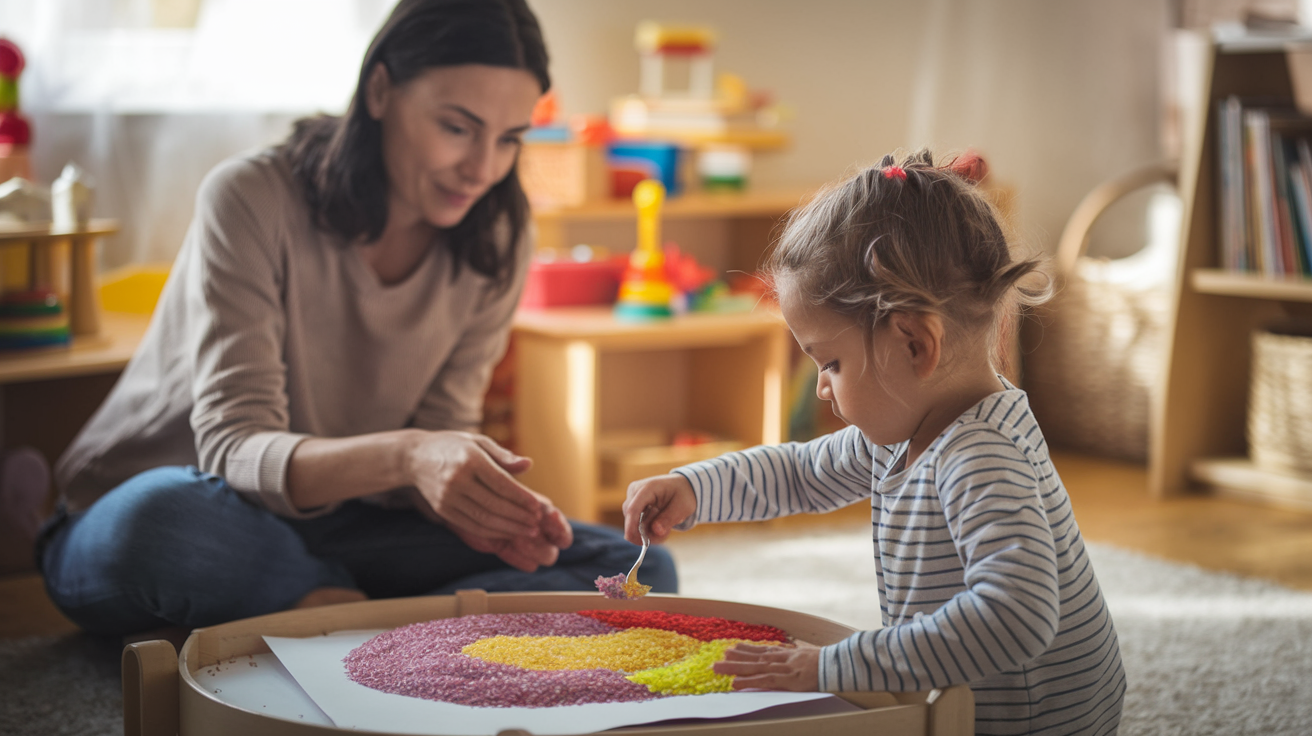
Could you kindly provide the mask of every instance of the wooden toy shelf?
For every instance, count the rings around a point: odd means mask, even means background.
[[[601,487],[603,463],[614,456],[606,451],[617,438],[645,432],[670,433],[694,428],[740,446],[777,443],[784,438],[784,397],[787,375],[788,329],[778,312],[762,307],[749,314],[694,314],[646,323],[617,322],[608,306],[519,312],[514,325],[516,365],[515,428],[519,452],[534,459],[534,467],[523,475],[524,483],[550,497],[569,517],[596,522],[603,512],[617,510],[624,499],[625,487]],[[695,458],[677,448],[668,448],[669,464],[658,473]],[[632,456],[646,468],[656,468],[649,452]]]
[[[98,334],[74,336],[69,346],[42,348],[0,353],[0,384],[7,384],[117,372],[126,366],[144,334],[149,322],[149,315],[105,312],[100,314]]]
[[[1280,278],[1219,270],[1216,203],[1220,176],[1217,152],[1218,135],[1215,110],[1218,102],[1230,96],[1293,99],[1293,89],[1283,46],[1226,46],[1213,42],[1208,48],[1204,72],[1205,90],[1182,163],[1180,180],[1184,210],[1183,237],[1176,278],[1173,329],[1169,339],[1164,389],[1154,413],[1154,433],[1149,462],[1149,488],[1155,497],[1183,494],[1191,485],[1203,485],[1221,494],[1312,509],[1312,477],[1260,469],[1249,460],[1245,434],[1253,332],[1278,319],[1312,316],[1312,279],[1295,276]]]
[[[15,280],[12,274],[6,274],[2,283],[22,282],[25,289],[46,288],[58,293],[63,300],[70,320],[70,330],[73,335],[94,335],[100,331],[99,310],[94,283],[96,268],[95,246],[100,237],[114,234],[119,230],[115,220],[101,219],[91,221],[85,228],[71,231],[55,231],[50,225],[6,227],[0,225],[0,263],[8,264],[11,251],[22,248],[26,251],[23,261],[28,272]]]
[[[433,619],[484,613],[556,612],[618,608],[668,611],[693,615],[725,617],[780,627],[796,639],[819,645],[833,644],[856,632],[852,628],[814,616],[762,606],[655,594],[637,601],[610,601],[594,593],[488,593],[471,589],[454,595],[370,601],[278,613],[195,630],[177,653],[169,642],[160,640],[131,644],[123,650],[124,736],[203,736],[239,733],[272,736],[345,733],[344,729],[270,716],[227,700],[233,696],[214,693],[201,682],[201,670],[224,660],[270,653],[262,636],[305,637],[349,629],[388,629]],[[692,734],[749,736],[782,736],[786,734],[811,733],[851,736],[877,733],[886,736],[967,736],[974,733],[974,699],[969,687],[963,686],[913,693],[857,692],[837,694],[857,706],[860,711],[803,717],[628,727],[620,731],[637,736]]]
[[[10,290],[24,290],[36,287],[50,289],[61,296],[69,313],[71,338],[70,344],[0,352],[0,446],[32,445],[52,464],[104,397],[118,373],[128,362],[148,327],[149,315],[102,312],[95,288],[96,241],[118,231],[114,220],[92,220],[86,228],[72,232],[55,232],[48,226],[0,227],[0,283]]]
[[[673,241],[719,272],[734,270],[754,272],[775,228],[787,213],[807,201],[814,192],[810,190],[748,191],[736,193],[690,192],[667,198],[661,211],[666,241]],[[627,252],[636,245],[634,226],[635,214],[632,203],[626,199],[605,199],[568,207],[537,208],[533,213],[539,248],[561,250],[578,244],[603,245],[618,253]]]

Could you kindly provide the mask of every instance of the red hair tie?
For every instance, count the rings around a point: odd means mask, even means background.
[[[908,176],[902,167],[895,165],[885,168],[883,171],[884,176],[889,179],[896,178],[906,182]]]
[[[944,167],[972,184],[978,184],[987,176],[989,169],[986,160],[973,150],[968,149],[964,154],[956,158]]]

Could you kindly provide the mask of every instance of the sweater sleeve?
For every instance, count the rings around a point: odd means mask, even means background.
[[[938,494],[949,532],[964,570],[964,588],[931,613],[874,631],[863,631],[821,650],[820,689],[827,691],[858,690],[914,691],[976,681],[999,672],[1014,671],[1045,651],[1056,636],[1060,615],[1056,551],[1052,529],[1039,496],[1039,482],[1034,469],[1016,445],[994,431],[963,433],[946,443],[934,469]],[[922,561],[918,585],[933,585],[933,561]],[[880,523],[900,523],[890,519]]]
[[[425,394],[411,424],[419,429],[479,431],[483,416],[483,402],[493,370],[506,352],[513,318],[525,284],[533,249],[533,238],[528,229],[514,246],[515,266],[511,282],[506,289],[499,291],[490,286],[484,293],[483,302],[465,327],[462,335]]]
[[[691,523],[687,522],[679,528],[690,528],[694,523],[761,520],[802,513],[825,513],[870,497],[875,475],[882,475],[890,454],[886,448],[871,446],[856,427],[850,426],[806,443],[791,442],[778,445],[763,445],[674,469],[691,483],[697,498],[697,511]]]
[[[286,322],[282,295],[287,266],[280,230],[288,203],[286,188],[271,180],[272,174],[243,160],[221,165],[205,179],[197,195],[196,210],[187,238],[192,254],[185,260],[186,306],[190,354],[195,356],[191,419],[200,469],[219,475],[248,500],[285,517],[307,517],[332,510],[328,507],[302,513],[287,498],[287,468],[294,449],[306,436],[290,432],[285,362],[282,353]]]

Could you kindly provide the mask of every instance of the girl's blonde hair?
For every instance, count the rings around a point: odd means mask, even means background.
[[[1051,284],[1045,277],[1037,287],[1021,285],[1022,278],[1040,272],[1040,258],[1014,260],[1005,235],[990,203],[975,185],[987,172],[981,157],[970,152],[937,167],[929,150],[920,150],[897,163],[893,155],[826,190],[791,216],[764,269],[776,284],[785,279],[795,295],[813,305],[826,307],[863,325],[867,339],[891,312],[919,312],[940,315],[947,328],[986,339],[991,354],[997,353],[1000,332],[1009,328],[1019,306],[1040,304],[1050,296]]]

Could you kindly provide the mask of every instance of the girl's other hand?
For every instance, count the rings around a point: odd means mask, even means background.
[[[638,531],[638,521],[643,510],[652,507],[658,513],[648,516],[648,530],[652,543],[663,543],[674,527],[696,513],[696,497],[691,485],[682,475],[668,474],[636,481],[630,484],[622,509],[625,517],[625,538],[632,543],[641,544],[641,537]]]
[[[406,456],[409,480],[436,516],[464,538],[475,537],[491,541],[542,537],[555,546],[568,546],[569,526],[549,501],[518,482],[513,476],[528,470],[530,459],[516,455],[485,436],[462,432],[415,432]]]
[[[789,647],[739,644],[725,651],[725,659],[713,664],[712,669],[717,674],[734,676],[733,686],[735,690],[758,689],[812,692],[818,689],[819,648],[809,644],[800,643]]]

